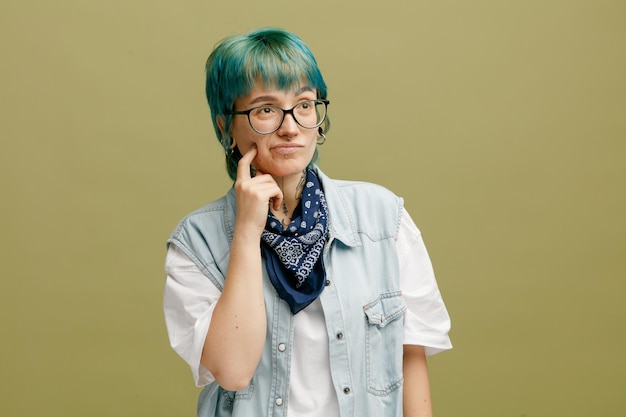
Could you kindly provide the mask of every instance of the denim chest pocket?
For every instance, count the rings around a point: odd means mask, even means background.
[[[366,320],[366,371],[368,391],[373,394],[382,396],[387,395],[402,385],[403,333],[404,333],[403,320],[407,307],[400,290],[382,294],[375,300],[363,306]]]

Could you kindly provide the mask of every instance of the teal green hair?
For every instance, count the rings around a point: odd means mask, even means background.
[[[211,111],[212,120],[217,137],[226,154],[226,165],[229,176],[235,181],[237,172],[237,165],[241,155],[237,148],[231,154],[232,139],[229,134],[232,116],[227,113],[234,109],[234,103],[238,98],[250,94],[258,80],[265,85],[284,90],[306,86],[314,88],[319,99],[327,99],[327,88],[313,54],[304,42],[296,34],[280,29],[268,28],[254,31],[246,35],[234,36],[225,39],[218,44],[210,55],[206,63],[206,95]],[[217,121],[220,117],[224,122],[224,132],[220,129]],[[330,128],[328,119],[322,128],[324,133]],[[311,163],[317,160],[318,155],[317,148]]]

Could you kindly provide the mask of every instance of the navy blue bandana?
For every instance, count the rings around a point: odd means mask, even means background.
[[[325,274],[322,256],[328,233],[328,216],[326,202],[319,180],[314,172],[308,168],[305,186],[302,192],[300,207],[295,210],[290,224],[285,228],[270,211],[266,227],[261,236],[263,253],[265,257],[268,274],[271,281],[280,297],[288,303],[293,314],[295,314],[313,302],[321,293],[325,285]]]

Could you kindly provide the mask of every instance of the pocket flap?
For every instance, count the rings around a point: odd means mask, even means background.
[[[404,315],[407,308],[401,291],[393,291],[395,292],[383,293],[376,299],[363,307],[364,312],[370,325],[375,325],[379,327],[384,327],[389,323]]]

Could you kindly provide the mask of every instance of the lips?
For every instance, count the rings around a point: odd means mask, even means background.
[[[293,144],[280,144],[275,146],[271,147],[271,151],[274,152],[283,154],[287,154],[294,153],[302,149],[303,147],[304,146]]]

